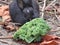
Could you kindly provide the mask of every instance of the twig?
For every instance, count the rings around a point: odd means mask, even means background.
[[[13,39],[13,36],[5,36],[7,37],[3,36],[0,36],[0,39]]]
[[[55,0],[53,1],[47,6],[46,6],[45,10],[46,10],[55,2],[57,1]]]
[[[42,14],[41,18],[43,18],[45,9],[46,4],[46,0],[44,0],[44,4],[42,10]]]
[[[9,3],[4,1],[0,1],[0,2],[8,5]]]
[[[2,40],[0,40],[0,42],[8,44],[8,41]]]
[[[59,22],[59,19],[56,13],[56,9],[53,11],[55,12],[55,16]]]
[[[20,23],[16,23],[10,22],[9,24],[18,25],[22,25]],[[4,22],[0,22],[0,25],[4,25],[6,23]]]
[[[16,23],[10,22],[10,24],[17,25],[22,25],[20,23]]]
[[[50,32],[55,32],[60,31],[60,30],[50,30]]]
[[[13,45],[13,42],[11,42],[4,40],[0,40],[0,42],[10,45]]]

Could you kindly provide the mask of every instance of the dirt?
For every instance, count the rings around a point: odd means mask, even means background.
[[[50,14],[46,14],[44,17],[44,20],[45,18],[47,22],[50,26],[52,31],[51,31],[47,34],[59,36],[60,38],[60,19],[59,17],[59,22],[54,15]],[[19,42],[17,42],[12,39],[0,39],[0,45],[25,45],[27,44],[23,44]],[[16,32],[15,31],[9,32],[5,29],[2,28],[2,26],[0,26],[0,36],[7,36],[12,35]],[[7,5],[5,3],[3,4],[4,3],[0,3],[0,4]],[[59,3],[59,0],[56,1]],[[57,15],[58,17],[60,16],[58,15]],[[48,13],[48,12],[47,11],[47,13]]]
[[[26,45],[24,44],[23,44],[16,42],[12,39],[0,39],[0,45]],[[6,30],[1,27],[0,28],[0,36],[6,36],[13,35],[15,31],[11,32],[7,32],[7,30]]]

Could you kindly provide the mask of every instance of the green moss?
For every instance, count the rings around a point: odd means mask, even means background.
[[[18,40],[19,39],[25,40],[27,43],[30,43],[34,41],[39,41],[39,38],[40,40],[42,36],[46,35],[46,34],[50,29],[50,28],[46,22],[46,21],[40,18],[38,18],[31,20],[31,21],[26,23],[21,27],[20,28],[20,29],[15,32],[14,35],[14,39]]]

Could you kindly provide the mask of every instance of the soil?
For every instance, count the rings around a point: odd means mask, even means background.
[[[45,18],[47,22],[50,26],[52,28],[50,29],[54,31],[51,31],[47,34],[53,35],[56,35],[60,37],[60,17],[58,21],[55,16],[50,14],[46,14],[44,17],[44,20]],[[27,44],[23,44],[19,42],[17,42],[12,39],[0,39],[0,45],[25,45]],[[4,30],[0,24],[0,36],[6,36],[13,35],[15,31],[9,32],[5,29]],[[2,5],[7,5],[4,3],[0,3]],[[60,2],[57,0],[58,4]],[[57,15],[58,17],[60,16],[58,15]],[[10,3],[10,2],[9,1],[9,3]]]

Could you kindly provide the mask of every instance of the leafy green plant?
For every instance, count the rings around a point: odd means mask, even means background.
[[[26,23],[21,27],[20,26],[19,31],[18,29],[16,33],[15,31],[13,38],[14,36],[14,39],[18,40],[21,39],[27,42],[28,43],[30,43],[34,41],[37,42],[35,41],[40,41],[42,36],[46,35],[46,34],[50,29],[50,28],[46,22],[46,21],[40,18],[36,18],[32,20],[31,21]]]

